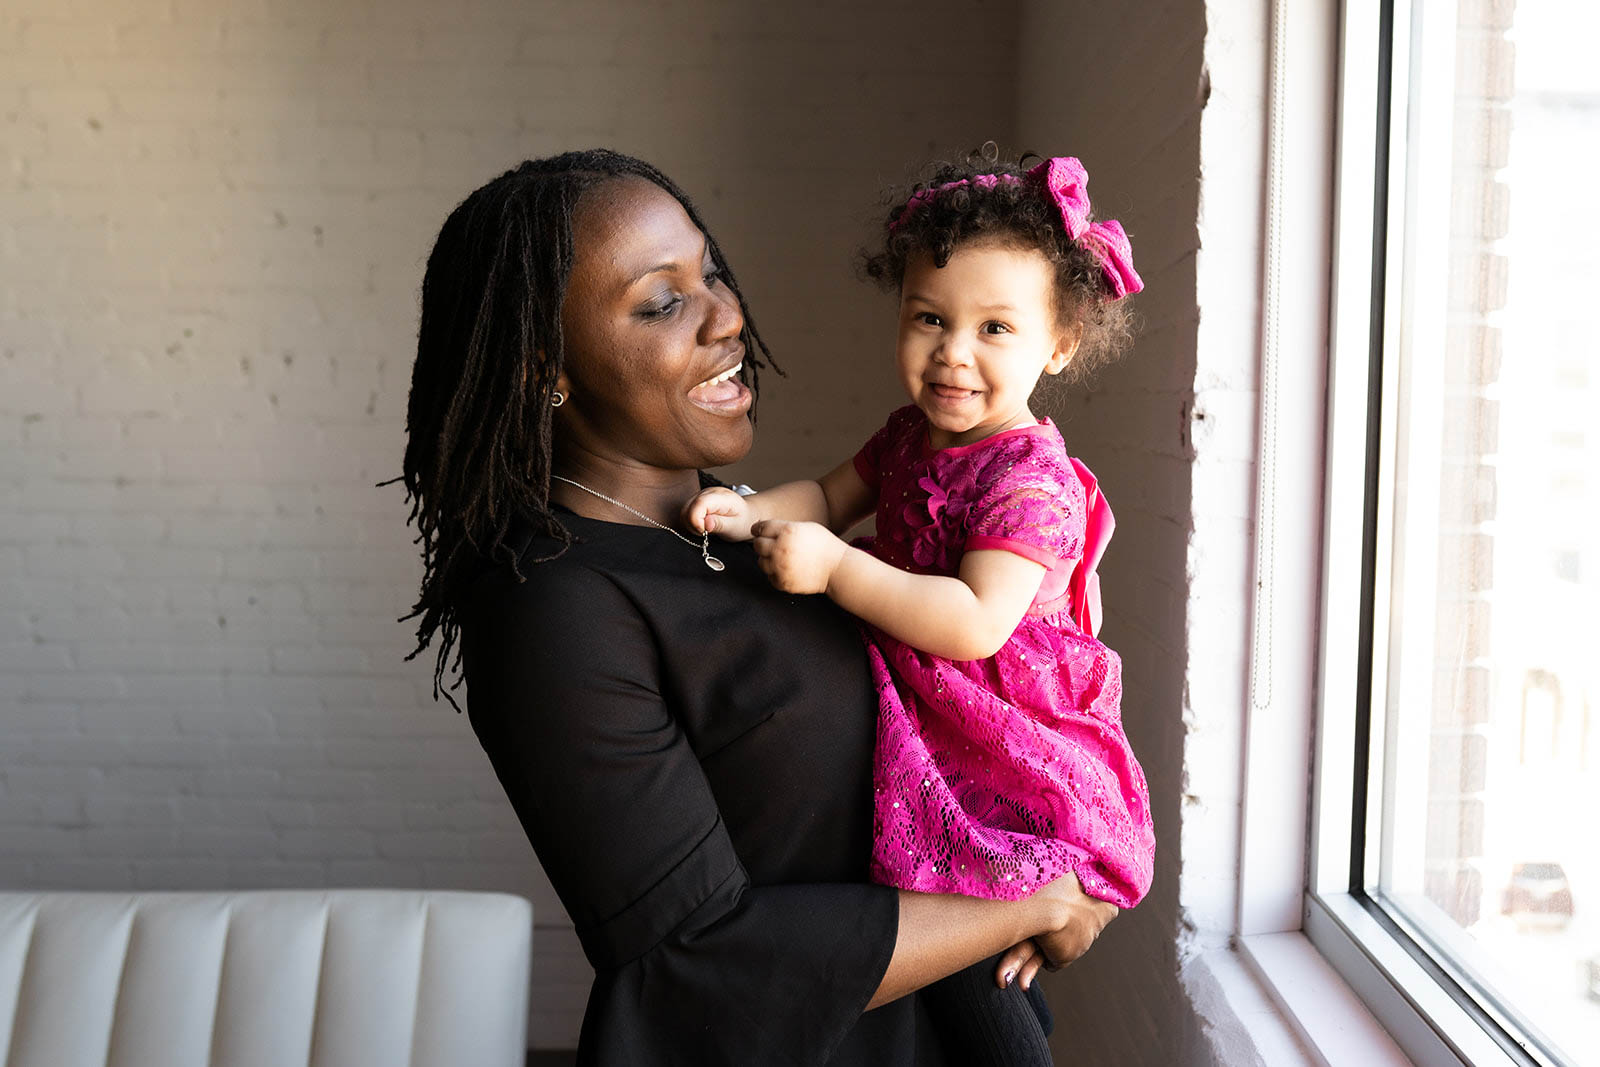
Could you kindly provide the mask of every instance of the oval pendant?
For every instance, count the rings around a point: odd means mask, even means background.
[[[712,571],[720,572],[725,569],[724,563],[716,557],[707,554],[703,557],[706,564]]]

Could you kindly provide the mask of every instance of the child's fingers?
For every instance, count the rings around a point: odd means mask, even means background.
[[[776,538],[788,524],[785,520],[777,519],[764,519],[752,525],[751,530],[752,537],[758,540],[766,539],[770,541]]]
[[[691,499],[684,509],[685,521],[697,532],[714,532],[716,528],[716,516],[721,515],[731,517],[737,515],[738,498],[726,489],[712,488],[701,492]],[[731,502],[727,497],[734,497]]]
[[[1030,939],[1014,946],[1005,952],[1000,959],[995,975],[997,984],[1001,988],[1005,988],[1015,981],[1026,965],[1035,957],[1039,956],[1039,950]],[[1033,970],[1037,972],[1037,965]]]

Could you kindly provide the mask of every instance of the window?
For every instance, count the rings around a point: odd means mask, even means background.
[[[1600,292],[1600,199],[1590,186],[1600,164],[1600,70],[1587,45],[1600,37],[1600,6],[1561,0],[1397,0],[1371,9],[1349,2],[1345,12],[1325,559],[1325,608],[1314,868],[1305,929],[1416,1059],[1447,1055],[1470,1063],[1600,1064],[1600,752],[1594,709],[1600,704],[1600,436],[1585,432],[1600,409],[1600,322],[1593,297]]]

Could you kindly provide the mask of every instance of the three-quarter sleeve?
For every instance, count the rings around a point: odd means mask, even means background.
[[[642,612],[605,575],[559,563],[537,565],[538,573],[523,585],[497,582],[463,611],[463,655],[470,719],[597,973],[580,1043],[581,1063],[820,1064],[856,1024],[888,965],[896,934],[898,903],[892,890],[864,884],[753,885],[733,845],[690,738],[665,697],[658,644]]]

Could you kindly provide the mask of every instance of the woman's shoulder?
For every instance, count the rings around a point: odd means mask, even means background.
[[[489,554],[478,559],[476,576],[469,582],[462,597],[463,621],[489,616],[502,621],[513,618],[532,623],[547,621],[552,616],[579,619],[619,600],[621,595],[607,571],[607,538],[605,530],[576,532],[570,543],[536,530],[530,523],[518,522]]]

